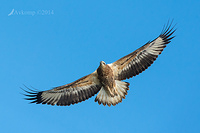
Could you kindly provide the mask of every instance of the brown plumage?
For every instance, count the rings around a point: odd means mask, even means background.
[[[109,65],[105,64],[105,62],[101,61],[100,64],[99,68],[97,70],[98,78],[101,83],[104,87],[104,88],[109,95],[113,97],[113,96],[117,95],[117,93],[115,89],[115,79],[113,73],[113,71]]]
[[[129,83],[121,81],[122,80],[128,79],[132,77],[137,75],[145,70],[156,60],[159,55],[174,36],[171,35],[175,32],[174,27],[172,29],[171,26],[172,22],[169,26],[164,27],[162,32],[156,39],[152,41],[147,43],[138,49],[124,57],[110,64],[107,64],[101,60],[99,68],[92,73],[73,82],[62,86],[56,87],[50,90],[44,91],[37,91],[27,88],[31,91],[23,90],[29,94],[25,94],[27,100],[31,100],[31,103],[42,104],[48,104],[53,105],[64,106],[73,104],[81,102],[86,100],[98,93],[97,97],[95,98],[95,102],[98,102],[100,104],[107,105],[109,106],[114,105],[114,106],[123,100],[127,94],[127,90],[129,90]]]

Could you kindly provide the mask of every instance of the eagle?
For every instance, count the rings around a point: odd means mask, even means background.
[[[154,62],[164,49],[171,41],[175,36],[172,36],[176,29],[174,29],[175,25],[172,28],[172,21],[170,24],[168,20],[168,22],[163,28],[162,32],[157,38],[152,41],[147,42],[147,43],[138,49],[131,53],[110,64],[107,64],[103,61],[101,61],[99,66],[94,72],[75,81],[71,83],[53,88],[54,89],[44,91],[40,91],[26,87],[28,89],[23,89],[25,93],[26,100],[31,100],[30,103],[42,104],[63,106],[67,106],[75,104],[86,100],[97,94],[95,100],[99,105],[101,104],[110,106],[112,105],[114,106],[122,101],[123,98],[124,100],[130,85],[128,82],[121,81],[127,79],[128,79],[141,73],[147,69]]]

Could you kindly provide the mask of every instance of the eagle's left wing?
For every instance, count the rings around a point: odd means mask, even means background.
[[[30,100],[32,101],[31,103],[41,104],[39,103],[46,104],[55,105],[55,104],[59,106],[64,106],[73,104],[84,101],[95,95],[101,89],[101,85],[97,77],[97,71],[93,72],[93,73],[79,79],[69,84],[53,88],[52,90],[42,91],[37,92],[37,91],[32,90],[31,91],[23,90],[29,94],[24,94],[29,98],[25,98],[26,100]]]
[[[135,51],[124,57],[110,64],[108,64],[113,70],[114,71],[115,79],[119,80],[123,80],[137,75],[142,72],[150,66],[157,58],[160,53],[161,55],[161,53],[166,46],[166,44],[170,43],[170,40],[175,37],[171,35],[177,30],[172,29],[175,27],[171,28],[171,23],[170,26],[168,26],[164,27],[162,32],[159,36],[159,37],[152,41],[147,43]]]

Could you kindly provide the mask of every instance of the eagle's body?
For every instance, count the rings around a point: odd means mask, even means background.
[[[124,96],[127,95],[127,91],[129,88],[129,83],[124,82],[116,80],[115,77],[113,69],[107,64],[103,61],[102,62],[101,60],[100,65],[97,70],[98,77],[97,77],[99,81],[102,86],[102,88],[98,95],[97,96],[95,100],[97,103],[97,100],[99,104],[108,105],[108,106],[113,105],[115,105],[123,100],[121,99],[126,97]],[[121,86],[124,85],[126,86]]]
[[[108,94],[113,97],[113,96],[117,94],[117,92],[115,90],[115,80],[112,68],[108,65],[104,63],[106,62],[101,61],[100,64],[100,65],[97,70],[98,78],[100,82]]]
[[[101,104],[110,106],[115,105],[122,101],[123,97],[125,100],[125,95],[127,95],[127,90],[129,90],[129,83],[121,81],[122,80],[128,79],[132,77],[137,75],[147,69],[156,59],[170,41],[175,36],[170,36],[176,31],[171,28],[170,29],[171,23],[170,26],[166,26],[163,30],[161,34],[156,39],[152,41],[147,43],[140,48],[118,60],[110,64],[107,64],[103,61],[100,62],[100,66],[94,72],[75,81],[69,84],[53,88],[53,89],[45,91],[37,91],[31,90],[31,92],[25,90],[25,92],[30,93],[25,95],[29,97],[25,99],[29,100],[33,100],[31,103],[56,105],[63,106],[69,105],[84,101],[88,99],[98,93],[97,98],[96,96],[95,101]]]

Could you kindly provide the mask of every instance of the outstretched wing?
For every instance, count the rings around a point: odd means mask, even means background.
[[[101,86],[97,77],[97,73],[95,70],[95,72],[91,74],[81,78],[76,81],[72,82],[72,83],[57,87],[56,87],[51,90],[37,92],[33,90],[28,91],[24,90],[26,92],[30,94],[24,94],[29,98],[24,98],[27,100],[31,100],[32,102],[30,103],[34,103],[38,104],[42,103],[43,104],[63,106],[69,105],[84,101],[95,95],[100,90]]]
[[[123,80],[137,75],[142,72],[150,66],[157,58],[160,53],[161,55],[161,53],[166,46],[166,44],[170,43],[170,40],[176,37],[171,35],[177,30],[174,30],[174,27],[171,28],[171,27],[172,22],[170,25],[163,28],[163,30],[159,36],[159,37],[152,41],[147,43],[135,51],[124,57],[108,65],[111,66],[114,72],[115,78],[119,80]]]

